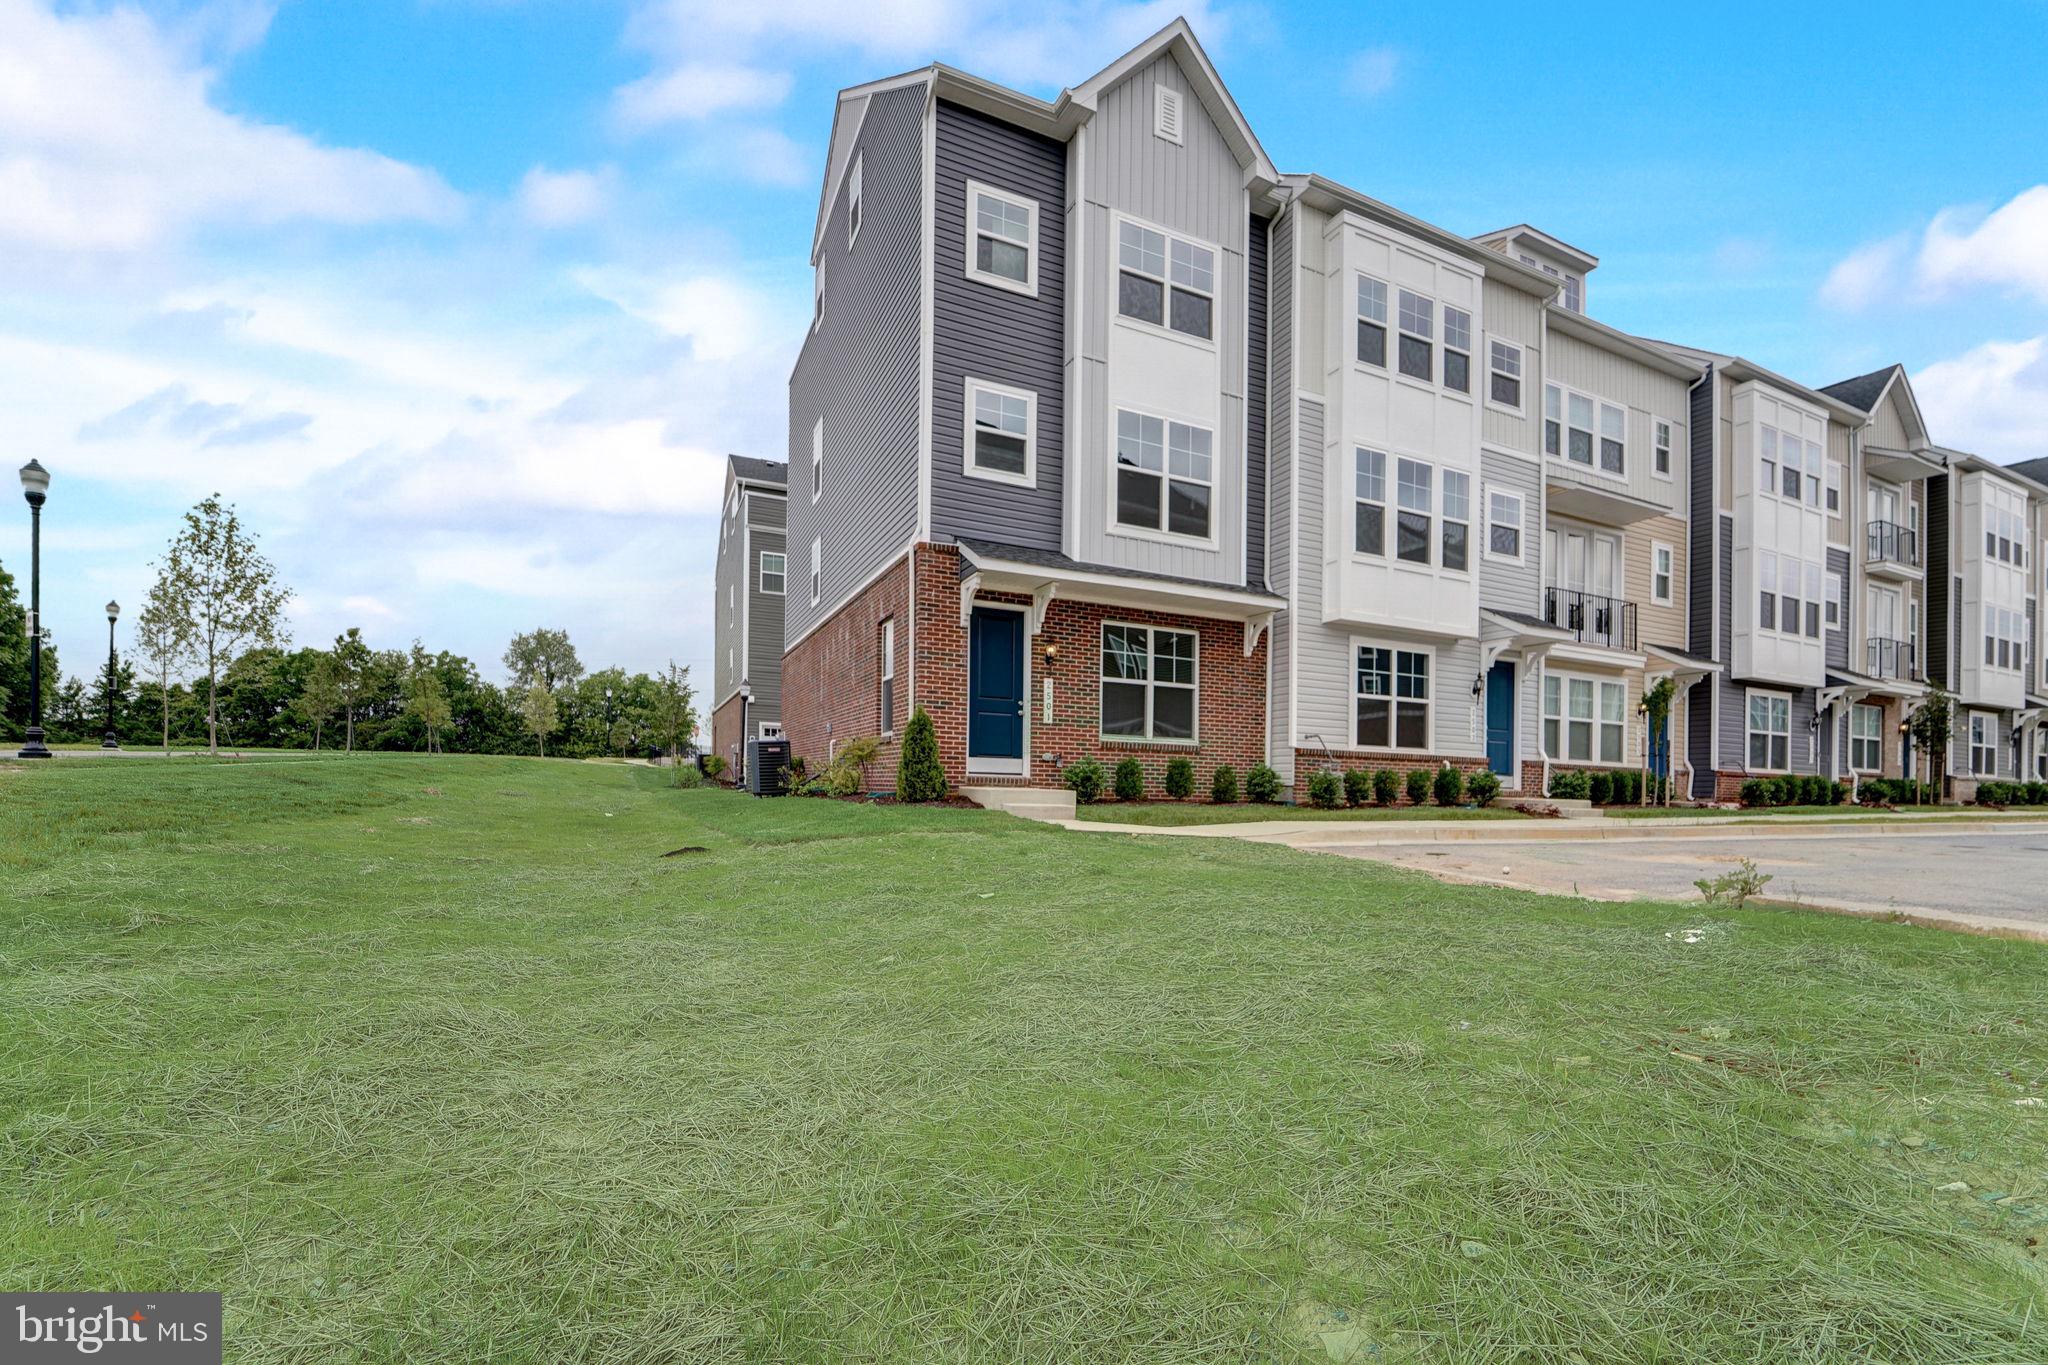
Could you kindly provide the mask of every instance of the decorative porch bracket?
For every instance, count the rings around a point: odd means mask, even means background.
[[[1029,631],[1032,636],[1036,636],[1042,631],[1047,613],[1057,591],[1057,585],[1052,582],[1046,582],[1034,589],[1029,621]]]
[[[962,580],[960,586],[960,626],[964,631],[969,625],[974,600],[980,588],[982,580],[980,573],[974,573]]]
[[[1249,658],[1255,650],[1261,635],[1269,629],[1275,613],[1271,612],[1263,612],[1247,618],[1244,622],[1244,655]]]

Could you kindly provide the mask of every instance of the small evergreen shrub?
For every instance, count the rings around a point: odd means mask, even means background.
[[[1239,785],[1235,769],[1225,764],[1216,770],[1212,780],[1211,801],[1216,804],[1236,804],[1239,798]]]
[[[726,767],[726,761],[721,755],[714,754],[705,756],[701,759],[700,766],[702,771],[705,776],[715,781],[721,777]]]
[[[1604,771],[1595,771],[1587,774],[1588,788],[1588,798],[1594,805],[1607,805],[1613,801],[1613,782],[1612,775]]]
[[[1460,804],[1464,794],[1465,781],[1463,772],[1454,766],[1446,765],[1438,770],[1433,781],[1433,793],[1437,806],[1448,807]]]
[[[2025,803],[2031,806],[2048,804],[2048,783],[2036,782],[2025,783]]]
[[[947,782],[939,754],[933,722],[923,707],[918,706],[906,726],[899,758],[897,778],[897,797],[904,802],[929,802],[942,800],[947,792]]]
[[[1175,757],[1168,762],[1165,772],[1164,787],[1167,797],[1177,800],[1185,800],[1192,797],[1194,789],[1194,769],[1192,761],[1184,757]]]
[[[1372,776],[1367,770],[1346,770],[1343,776],[1343,788],[1347,805],[1357,807],[1366,805],[1371,798],[1372,790]]]
[[[1847,789],[1840,781],[1828,780],[1824,787],[1825,804],[1832,807],[1842,805],[1846,799]]]
[[[1253,766],[1247,773],[1245,786],[1248,799],[1253,802],[1264,804],[1276,803],[1280,798],[1281,786],[1277,772],[1268,765],[1262,763]]]
[[[1611,798],[1614,804],[1638,804],[1642,791],[1642,774],[1634,770],[1620,770],[1611,774]]]
[[[1798,799],[1800,788],[1799,778],[1791,775],[1780,775],[1769,780],[1770,804],[1774,806],[1782,806],[1794,804]]]
[[[1142,766],[1136,758],[1126,757],[1115,765],[1113,780],[1113,788],[1117,801],[1134,802],[1144,799],[1144,776]]]
[[[1421,769],[1410,770],[1405,776],[1404,783],[1409,802],[1413,805],[1419,806],[1426,803],[1432,786],[1432,777],[1429,771]]]
[[[1467,781],[1467,793],[1474,805],[1482,808],[1488,806],[1497,796],[1501,787],[1500,778],[1489,770],[1483,770],[1473,774]]]
[[[1092,804],[1100,800],[1105,780],[1105,773],[1100,763],[1092,758],[1083,758],[1069,765],[1062,774],[1065,785],[1075,792],[1077,800],[1082,804]]]
[[[1372,786],[1373,798],[1376,804],[1383,807],[1390,807],[1395,805],[1398,799],[1399,783],[1396,773],[1388,769],[1378,769],[1372,775]]]
[[[1749,808],[1760,808],[1770,804],[1770,791],[1767,783],[1763,779],[1749,778],[1743,781],[1739,789],[1739,799],[1742,806]]]
[[[1334,809],[1342,798],[1342,781],[1336,772],[1326,769],[1320,769],[1310,775],[1307,784],[1307,793],[1310,803],[1318,809]]]
[[[1590,784],[1588,774],[1582,770],[1559,770],[1552,773],[1548,795],[1559,800],[1584,800],[1590,798]]]

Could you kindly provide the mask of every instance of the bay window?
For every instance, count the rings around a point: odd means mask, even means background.
[[[1445,305],[1443,309],[1444,333],[1444,387],[1462,393],[1470,393],[1471,316],[1468,312]]]
[[[1103,627],[1100,678],[1101,733],[1104,737],[1184,741],[1195,739],[1197,706],[1197,638],[1193,632],[1143,626],[1105,623]]]
[[[1210,536],[1213,483],[1213,433],[1205,428],[1122,409],[1118,410],[1115,524],[1204,541]]]
[[[1625,474],[1626,426],[1626,409],[1602,402],[1600,406],[1600,467],[1605,473]]]
[[[1429,564],[1433,500],[1433,467],[1420,461],[1403,458],[1397,461],[1397,557],[1403,561]]]
[[[1426,751],[1429,747],[1431,653],[1427,650],[1362,644],[1356,650],[1355,719],[1355,744],[1361,748]]]
[[[1568,393],[1567,398],[1568,423],[1566,457],[1572,462],[1591,467],[1594,462],[1594,400],[1582,394]]]
[[[1354,499],[1354,549],[1357,553],[1381,556],[1385,554],[1386,496],[1386,454],[1358,447],[1354,452],[1355,464]]]
[[[1388,290],[1386,282],[1360,274],[1357,284],[1357,328],[1356,357],[1358,361],[1382,368],[1386,366],[1388,322]]]
[[[1463,571],[1469,567],[1470,477],[1467,473],[1445,469],[1442,475],[1442,568]]]
[[[1398,291],[1399,312],[1398,367],[1401,375],[1432,382],[1435,377],[1434,352],[1434,301],[1425,296],[1404,289]]]

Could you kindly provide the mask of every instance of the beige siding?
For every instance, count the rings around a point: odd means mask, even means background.
[[[1911,449],[1915,442],[1907,428],[1899,386],[1896,382],[1872,414],[1866,437],[1866,443],[1889,449]]]
[[[1686,523],[1678,517],[1657,517],[1630,526],[1623,535],[1624,597],[1637,604],[1639,636],[1643,643],[1682,649],[1688,635],[1685,602],[1687,555]],[[1669,546],[1673,551],[1674,569],[1671,605],[1655,604],[1652,591],[1652,546],[1659,543]]]
[[[1861,524],[1863,478],[1852,456],[1854,442],[1850,429],[1838,422],[1831,420],[1828,427],[1827,458],[1843,470],[1842,502],[1841,515],[1829,516],[1827,527],[1827,539],[1833,545],[1849,545],[1851,528]]]

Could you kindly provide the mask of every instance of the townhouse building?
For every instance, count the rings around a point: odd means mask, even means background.
[[[729,781],[743,778],[747,740],[781,737],[784,615],[789,570],[786,543],[787,465],[777,462],[733,455],[726,462],[714,580],[714,649],[710,752],[724,758]]]
[[[790,379],[789,557],[781,717],[795,752],[815,766],[856,736],[883,740],[871,784],[888,786],[910,708],[929,711],[955,785],[1054,785],[1073,759],[1138,757],[1154,790],[1171,758],[1191,757],[1204,784],[1214,767],[1270,763],[1298,795],[1320,766],[1492,769],[1510,791],[1541,794],[1558,768],[1651,768],[1697,799],[1730,799],[1752,774],[1898,775],[1911,767],[1898,725],[1937,678],[1988,716],[1957,763],[1997,750],[2006,776],[2039,759],[2038,560],[1994,552],[2048,531],[2032,480],[1936,446],[1897,367],[1814,390],[1739,357],[1630,335],[1593,316],[1597,256],[1526,224],[1466,239],[1321,176],[1277,171],[1186,24],[1180,20],[1049,103],[940,65],[841,92],[813,239],[815,317]],[[1983,664],[1958,636],[1964,611],[1989,624]],[[1660,727],[1643,702],[1667,678],[1676,698]]]

